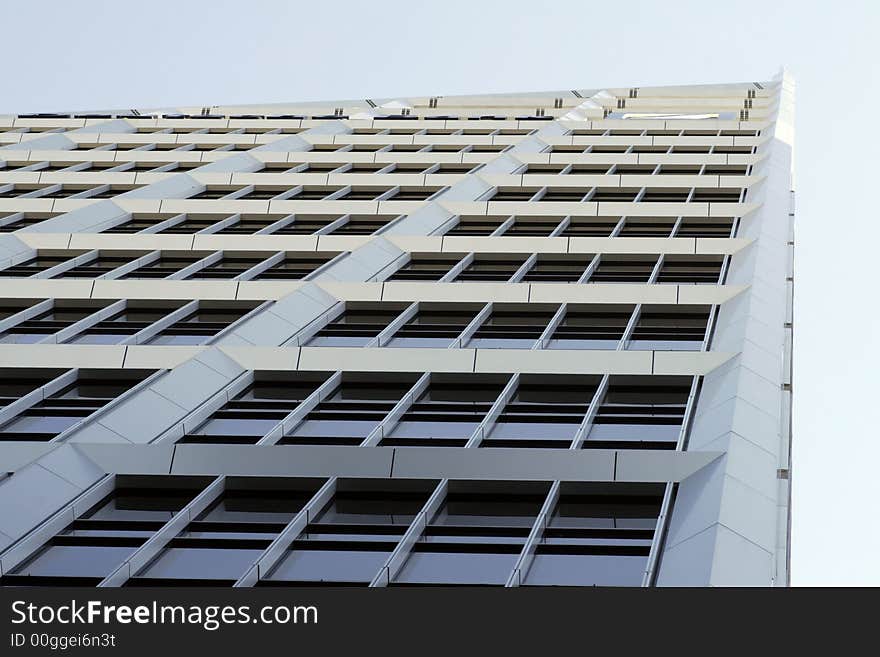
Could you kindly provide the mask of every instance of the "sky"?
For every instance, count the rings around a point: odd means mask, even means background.
[[[784,65],[797,79],[795,333],[792,584],[798,585],[880,585],[880,520],[874,506],[880,502],[880,448],[876,416],[880,386],[880,323],[876,287],[880,221],[870,195],[878,181],[868,148],[877,146],[876,120],[880,93],[875,67],[880,59],[880,3],[847,1],[642,2],[532,1],[297,2],[242,0],[119,2],[49,0],[15,4],[15,13],[5,12],[3,38],[6,63],[0,94],[0,113],[456,94],[770,80]]]

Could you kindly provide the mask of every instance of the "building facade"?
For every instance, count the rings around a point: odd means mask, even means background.
[[[385,99],[235,107],[227,106],[0,117],[0,583],[7,585],[220,585],[775,586],[788,584],[793,243],[793,81],[783,73],[768,82],[671,87],[587,89],[525,94]]]

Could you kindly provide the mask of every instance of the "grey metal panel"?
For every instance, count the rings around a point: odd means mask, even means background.
[[[244,152],[240,153],[197,167],[194,171],[201,173],[252,172],[256,172],[263,168],[263,163]]]
[[[0,268],[4,268],[30,258],[36,255],[36,251],[30,247],[20,239],[11,233],[4,233],[0,235]]]
[[[684,452],[653,450],[618,450],[615,472],[615,480],[622,481],[642,482],[649,481],[680,481],[700,470],[723,455],[723,451],[710,451]]]
[[[72,150],[77,144],[63,134],[59,133],[53,133],[22,142],[10,144],[5,146],[0,146],[0,150],[15,150],[19,151],[38,150]]]
[[[419,447],[417,448],[396,448],[393,476],[411,478],[488,479],[502,480],[506,479],[536,481],[568,480],[575,481],[614,481],[615,452],[611,450],[570,450],[495,448],[488,449],[470,448],[444,448]]]
[[[211,347],[157,379],[146,388],[139,390],[93,421],[86,424],[70,436],[69,441],[76,443],[101,442],[112,442],[149,443],[222,389],[245,370],[218,349]]]
[[[129,217],[129,213],[121,208],[111,200],[106,199],[44,221],[22,228],[20,232],[61,233],[86,232],[98,232],[118,224]]]
[[[280,346],[338,302],[314,284],[307,285],[284,297],[233,330],[217,341],[219,346],[246,344],[266,346]]]
[[[136,131],[136,127],[131,123],[124,119],[115,119],[96,123],[72,130],[71,132],[79,134],[90,134],[111,133],[115,134],[128,133],[132,133]]]
[[[313,280],[320,281],[332,280],[339,281],[365,281],[374,277],[380,272],[405,255],[403,251],[382,237],[376,237],[365,245],[351,252],[348,256],[333,263],[316,276]]]
[[[26,467],[0,483],[0,532],[15,539],[20,537],[70,501],[82,491],[81,487],[42,467],[36,462]]]
[[[340,446],[253,446],[219,445],[205,446],[186,444],[177,446],[172,471],[176,474],[213,474],[283,476],[389,477],[391,471],[394,450],[390,448],[367,448]]]
[[[15,472],[52,450],[57,448],[57,445],[43,442],[25,441],[27,442],[11,442],[0,442],[0,470],[7,472]]]
[[[78,444],[76,448],[106,472],[133,474],[168,474],[171,470],[172,458],[175,449],[175,445],[144,445],[136,446],[128,444]]]
[[[435,201],[431,201],[421,207],[385,230],[382,234],[389,235],[424,235],[431,234],[455,216]],[[442,194],[439,198],[446,198]]]
[[[182,199],[190,197],[204,190],[206,186],[193,179],[189,174],[181,173],[151,184],[119,194],[119,198],[130,199]]]
[[[91,460],[81,451],[72,445],[64,444],[39,459],[39,465],[81,489],[87,488],[102,477],[106,473],[112,471],[103,469]]]

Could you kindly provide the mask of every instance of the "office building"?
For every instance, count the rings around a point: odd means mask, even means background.
[[[5,585],[182,586],[360,585],[639,586],[788,585],[789,556],[793,249],[793,81],[783,73],[766,82],[479,95],[0,116],[0,583]]]

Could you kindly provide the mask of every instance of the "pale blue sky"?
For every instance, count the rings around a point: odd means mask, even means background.
[[[879,57],[880,2],[751,1],[577,2],[374,1],[288,2],[257,0],[113,2],[56,0],[6,5],[3,40],[7,61],[0,93],[0,113],[446,94],[767,80],[784,64],[797,79],[797,170],[795,368],[794,529],[793,580],[796,585],[880,585],[880,524],[874,507],[880,500],[880,450],[877,426],[880,318],[875,299],[880,226],[877,215],[876,125],[880,96],[874,67]]]

